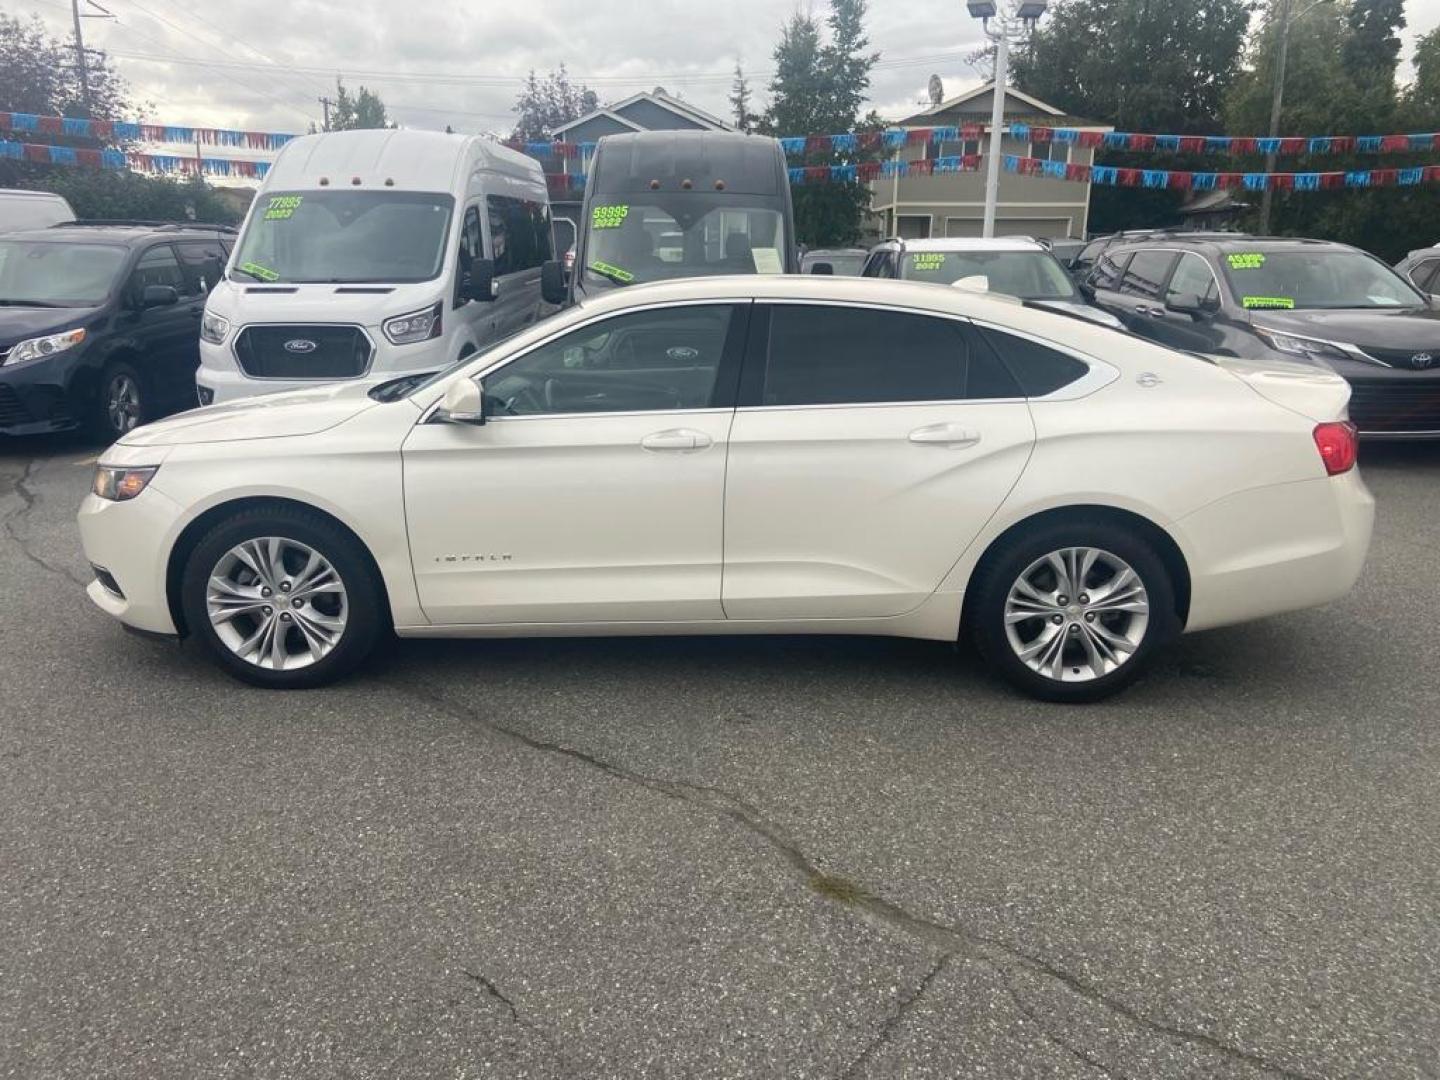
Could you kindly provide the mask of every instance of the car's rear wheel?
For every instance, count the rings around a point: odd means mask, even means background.
[[[139,372],[130,364],[117,361],[107,365],[102,372],[92,410],[89,426],[95,437],[111,444],[152,418],[150,398]]]
[[[1106,521],[1088,524],[1061,522],[1024,533],[1006,547],[987,556],[980,568],[969,619],[976,646],[988,663],[1009,682],[1033,696],[1050,701],[1083,702],[1101,700],[1126,687],[1142,674],[1155,650],[1179,633],[1173,585],[1162,558],[1145,539]]]
[[[389,624],[382,590],[366,554],[353,537],[322,516],[299,508],[244,510],[210,530],[191,553],[182,579],[182,604],[189,629],[202,639],[224,669],[248,683],[276,689],[304,688],[327,684],[354,670],[368,656]]]

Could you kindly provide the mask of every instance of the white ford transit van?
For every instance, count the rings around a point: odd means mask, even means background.
[[[48,227],[74,221],[76,216],[67,201],[62,196],[53,193],[18,189],[0,189],[0,233]]]
[[[222,281],[208,295],[201,328],[201,364],[196,377],[200,404],[306,387],[321,382],[434,371],[517,331],[553,310],[541,300],[541,266],[554,255],[546,181],[539,162],[480,137],[402,130],[363,130],[303,136],[285,145],[254,201]]]

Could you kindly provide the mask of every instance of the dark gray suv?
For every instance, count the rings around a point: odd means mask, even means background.
[[[1352,385],[1350,416],[1364,436],[1390,438],[1440,438],[1440,305],[1375,257],[1343,244],[1303,239],[1247,237],[1228,233],[1209,239],[1191,234],[1181,237],[1137,239],[1107,247],[1083,284],[1096,303],[1121,319],[1130,331],[1176,349],[1254,359],[1277,357],[1306,360],[1333,369]]]

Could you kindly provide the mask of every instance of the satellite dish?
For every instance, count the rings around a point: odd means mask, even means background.
[[[932,105],[940,105],[944,100],[944,89],[942,80],[938,74],[932,74],[929,79],[928,86],[928,93],[929,99]]]

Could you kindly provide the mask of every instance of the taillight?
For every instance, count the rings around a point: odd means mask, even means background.
[[[1328,474],[1332,476],[1342,474],[1354,467],[1357,459],[1358,443],[1356,426],[1349,422],[1331,422],[1318,425],[1313,432],[1314,439]]]

